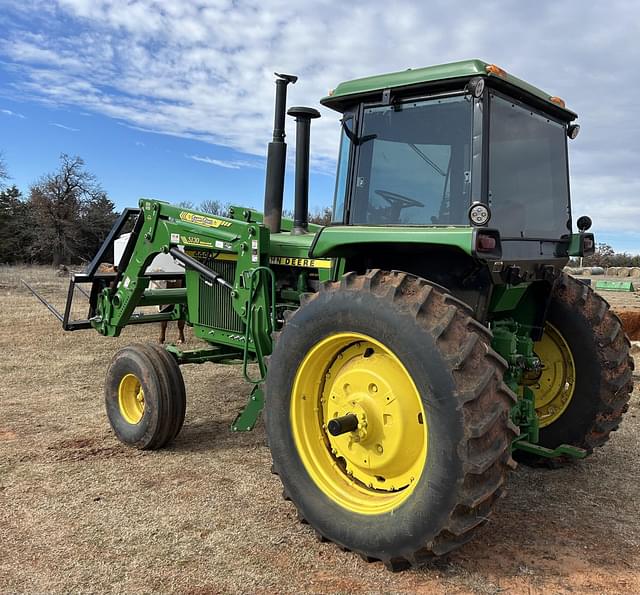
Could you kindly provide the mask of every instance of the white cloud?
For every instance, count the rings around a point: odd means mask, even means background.
[[[7,116],[17,117],[21,119],[25,119],[27,117],[22,114],[8,109],[0,109],[0,113]]]
[[[289,105],[313,105],[341,80],[472,57],[484,58],[563,98],[581,115],[582,133],[571,145],[574,205],[581,212],[588,212],[602,229],[627,229],[629,218],[640,218],[636,204],[640,182],[640,116],[636,100],[639,85],[633,67],[640,57],[640,9],[625,0],[592,3],[576,0],[552,3],[513,3],[506,0],[486,0],[479,11],[475,2],[433,0],[427,3],[370,1],[366,3],[317,0],[313,4],[274,0],[136,0],[4,0],[10,10],[30,17],[30,31],[10,27],[0,45],[0,56],[14,68],[16,82],[0,94],[36,98],[53,106],[74,107],[115,118],[134,128],[201,140],[263,159],[271,132],[274,87],[272,71],[297,73],[301,80],[289,90]],[[316,171],[327,172],[334,168],[338,137],[337,114],[320,107],[323,118],[312,125],[312,163]],[[239,162],[220,160],[219,167],[242,167]],[[289,121],[289,141],[293,142],[294,128]]]
[[[197,161],[216,166],[229,169],[254,168],[260,168],[264,165],[258,162],[254,162],[243,160],[226,160],[216,159],[204,156],[192,155],[184,155],[188,158]]]
[[[53,126],[69,131],[74,132],[79,132],[79,129],[71,127],[58,123],[54,122],[50,122],[50,125]]]

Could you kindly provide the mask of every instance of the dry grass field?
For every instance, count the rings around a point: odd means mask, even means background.
[[[158,331],[154,326],[127,328],[120,339],[107,339],[92,331],[63,333],[57,321],[18,282],[23,276],[60,306],[64,303],[66,280],[57,278],[49,269],[0,269],[0,592],[175,592],[196,594],[249,592],[522,593],[638,593],[640,589],[640,426],[638,391],[634,396],[624,424],[606,447],[585,461],[557,470],[533,470],[520,466],[512,475],[509,492],[475,540],[450,556],[419,569],[397,574],[315,540],[313,530],[297,522],[292,504],[282,501],[279,480],[270,474],[270,458],[261,421],[253,433],[230,433],[229,426],[250,391],[238,368],[208,364],[183,367],[188,394],[187,418],[182,433],[168,450],[144,453],[122,447],[110,430],[103,407],[103,377],[114,351],[130,342],[155,339]]]

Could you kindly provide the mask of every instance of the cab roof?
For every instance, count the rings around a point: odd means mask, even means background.
[[[322,104],[338,111],[343,111],[347,105],[368,98],[372,99],[376,95],[385,90],[409,91],[413,88],[446,84],[453,85],[457,82],[466,84],[469,79],[479,76],[491,79],[492,86],[502,87],[526,99],[533,99],[560,115],[564,120],[574,120],[578,115],[565,107],[562,100],[508,73],[496,66],[477,59],[462,61],[378,75],[342,82],[327,96],[320,100]]]

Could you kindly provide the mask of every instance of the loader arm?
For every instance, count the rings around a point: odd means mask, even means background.
[[[141,199],[138,218],[113,281],[101,289],[96,299],[95,315],[90,320],[91,326],[105,336],[118,336],[126,325],[180,319],[193,326],[196,335],[209,342],[243,351],[267,353],[271,342],[256,337],[269,337],[273,325],[271,281],[258,270],[268,262],[269,234],[262,224],[205,215],[155,200]],[[183,288],[151,289],[150,284],[155,274],[149,270],[155,257],[161,253],[170,254],[185,268]],[[228,320],[206,320],[207,302],[213,300],[224,309]],[[165,313],[139,312],[139,307],[175,305],[173,310]],[[253,329],[250,337],[245,337],[246,328]],[[246,324],[250,316],[252,324]]]

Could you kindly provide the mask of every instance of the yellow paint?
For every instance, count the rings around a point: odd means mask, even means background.
[[[576,378],[575,365],[569,346],[556,327],[547,321],[542,339],[534,344],[534,350],[542,362],[542,373],[529,388],[533,391],[535,398],[535,406],[541,428],[549,425],[557,420],[565,411],[574,395]]]
[[[201,260],[207,260],[211,259],[214,261],[238,261],[238,255],[231,253],[222,253],[224,252],[216,253],[215,251],[207,250],[200,250],[186,249],[185,252],[188,255],[194,258]]]
[[[192,224],[212,228],[225,227],[230,227],[233,223],[225,220],[189,212],[187,211],[182,211],[179,216],[181,220]]]
[[[269,263],[273,265],[279,265],[297,267],[323,269],[329,269],[332,265],[332,259],[306,258],[291,257],[277,256],[271,256],[269,259]]]
[[[123,418],[130,424],[134,425],[139,423],[143,417],[145,404],[144,397],[144,392],[140,382],[134,374],[130,373],[123,376],[119,384],[118,391],[118,400],[120,412]]]
[[[318,343],[306,354],[296,373],[291,395],[290,420],[297,451],[307,471],[320,490],[330,499],[350,511],[369,515],[386,513],[395,509],[411,495],[426,465],[428,429],[422,400],[412,378],[398,357],[380,341],[359,333],[346,332],[331,335]],[[350,413],[360,418],[357,430],[334,437],[325,429],[329,420]]]
[[[203,240],[196,236],[181,236],[181,243],[186,244],[206,247],[213,247],[213,243]]]

